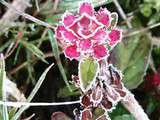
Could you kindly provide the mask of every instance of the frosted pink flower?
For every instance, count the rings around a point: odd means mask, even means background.
[[[87,2],[84,2],[80,4],[78,11],[77,15],[76,13],[75,15],[67,11],[63,16],[62,20],[62,24],[58,26],[57,27],[55,31],[55,35],[58,40],[58,41],[64,48],[64,52],[67,58],[72,59],[77,59],[77,60],[81,57],[88,56],[92,57],[95,59],[99,60],[103,58],[108,56],[108,51],[106,47],[106,44],[108,44],[112,47],[113,46],[119,42],[121,38],[121,31],[117,29],[112,30],[110,31],[107,29],[110,25],[112,19],[111,17],[111,13],[106,8],[102,8],[97,12],[95,12],[93,7],[91,3]]]

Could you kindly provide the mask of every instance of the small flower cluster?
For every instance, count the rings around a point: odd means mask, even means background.
[[[115,28],[115,26],[110,27],[113,19],[111,16],[113,15],[118,16],[116,15],[118,14],[109,12],[106,8],[102,8],[97,12],[95,12],[93,7],[91,3],[87,2],[83,2],[82,4],[81,2],[78,12],[78,14],[73,14],[69,12],[65,13],[62,19],[62,24],[57,26],[56,30],[55,31],[55,35],[62,47],[63,45],[64,52],[66,57],[72,60],[73,59],[79,60],[82,57],[88,56],[98,60],[102,59],[108,56],[108,51],[107,46],[109,46],[112,48],[121,40],[122,32],[122,31],[117,28]]]

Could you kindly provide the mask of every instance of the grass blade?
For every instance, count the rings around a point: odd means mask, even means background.
[[[33,98],[39,89],[43,82],[48,72],[54,64],[51,64],[42,74],[39,79],[34,88],[27,99],[27,102],[30,102]],[[22,106],[17,112],[11,119],[12,120],[17,120],[21,115],[29,106]]]
[[[54,39],[54,35],[52,31],[53,30],[48,30],[48,32],[49,36],[52,49],[53,52],[53,56],[54,55],[57,62],[58,67],[63,78],[63,79],[69,90],[70,91],[72,92],[72,90],[68,82],[66,74],[61,62],[60,58],[59,54],[60,56],[59,47],[58,49],[58,44],[55,38]]]
[[[43,53],[38,47],[31,43],[23,41],[20,41],[20,43],[21,43],[31,52],[40,59],[44,62],[48,64],[48,63],[44,58],[44,54]]]
[[[4,84],[6,75],[5,70],[5,64],[3,54],[0,54],[0,100],[5,101],[6,101],[6,93],[4,88],[5,82]],[[7,111],[7,106],[3,105],[2,106],[2,110],[1,108],[2,112],[2,116],[3,120],[9,120],[8,109]]]

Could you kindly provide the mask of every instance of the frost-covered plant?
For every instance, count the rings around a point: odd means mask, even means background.
[[[120,42],[122,37],[122,31],[116,27],[118,15],[114,12],[112,13],[105,8],[100,8],[100,10],[96,12],[93,7],[91,3],[87,2],[84,2],[79,5],[78,13],[74,14],[67,11],[63,16],[61,23],[57,27],[55,31],[55,35],[60,45],[64,51],[65,56],[71,60],[75,59],[79,61],[79,69],[78,76],[72,76],[73,82],[81,91],[81,103],[83,110],[74,110],[75,118],[77,120],[90,120],[94,119],[99,120],[110,120],[108,113],[110,111],[114,108],[117,103],[125,97],[127,92],[123,85],[121,81],[122,77],[121,71],[117,70],[109,61],[108,59],[110,52],[116,44]],[[101,113],[97,115],[95,111],[98,109]]]
[[[75,59],[80,60],[84,58],[85,57],[91,57],[98,60],[102,59],[108,56],[108,52],[107,45],[112,48],[119,42],[120,42],[122,34],[122,31],[118,29],[115,25],[111,25],[111,22],[115,19],[111,16],[116,16],[117,18],[117,14],[109,12],[106,8],[102,8],[97,12],[95,12],[93,7],[91,3],[85,2],[80,5],[80,6],[77,14],[71,14],[73,13],[66,12],[63,16],[61,25],[58,26],[56,30],[56,37],[61,45],[63,46],[66,57],[70,59]]]

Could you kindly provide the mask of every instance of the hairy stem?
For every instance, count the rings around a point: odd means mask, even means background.
[[[148,116],[147,115],[144,111],[143,109],[137,101],[134,96],[130,91],[126,89],[127,94],[125,98],[121,101],[125,108],[129,110],[128,111],[137,119],[135,120],[149,120]]]

